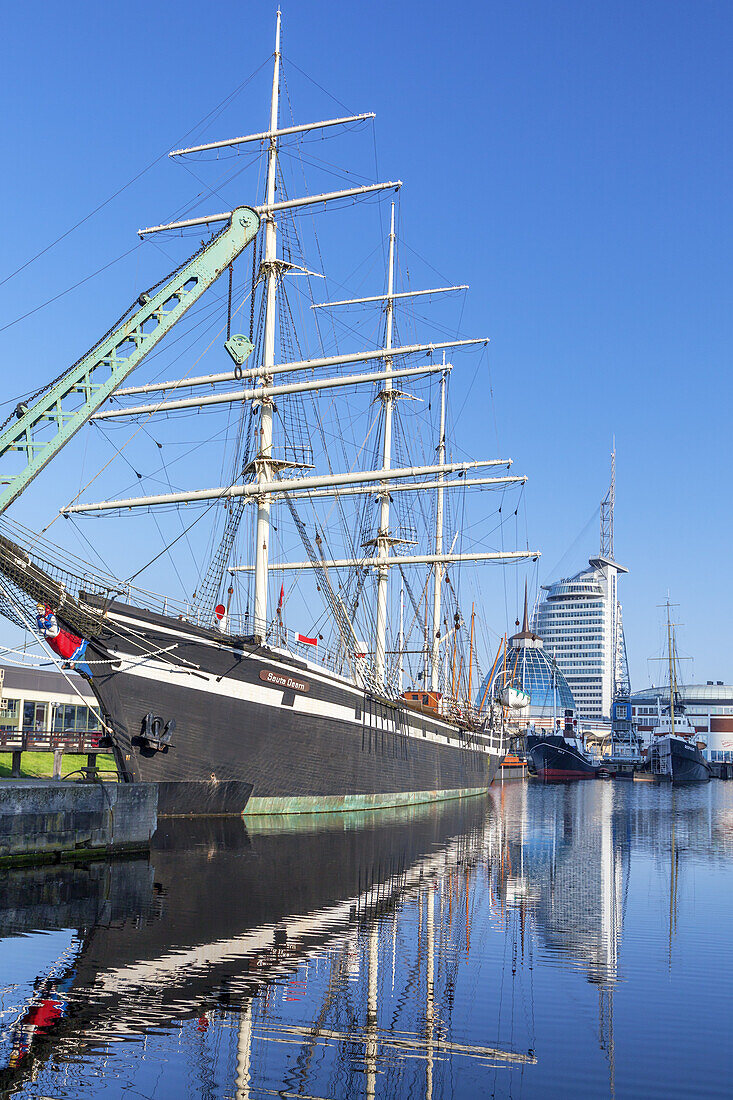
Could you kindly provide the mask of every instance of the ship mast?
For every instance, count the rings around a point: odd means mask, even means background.
[[[382,486],[379,525],[376,539],[377,575],[377,593],[375,659],[375,677],[378,684],[383,687],[385,680],[387,608],[389,569],[388,562],[390,543],[390,497],[389,488],[386,483]],[[394,222],[395,204],[391,203],[391,212],[387,279],[385,352],[390,352],[392,347],[394,312],[394,245],[395,241]],[[387,378],[379,395],[384,403],[384,427],[382,457],[382,470],[389,471],[391,464],[393,403],[396,392],[392,384],[392,378]],[[387,353],[384,358],[384,371],[391,371],[392,358]]]
[[[675,735],[675,704],[678,692],[677,681],[677,666],[678,660],[692,658],[678,658],[676,650],[676,635],[675,628],[677,624],[673,623],[671,619],[671,607],[676,605],[671,605],[669,592],[665,604],[657,606],[666,608],[667,618],[667,645],[668,651],[667,656],[652,657],[651,660],[667,661],[669,680],[669,708],[671,733]],[[657,696],[658,716],[661,722],[661,696]]]
[[[400,608],[399,625],[398,648],[398,691],[401,696],[403,689],[404,667],[404,579],[401,575],[400,586]]]
[[[670,716],[671,732],[673,736],[675,732],[675,720],[674,707],[676,692],[676,663],[674,657],[674,629],[671,622],[670,615],[670,604],[667,600],[667,622],[668,644],[669,675],[670,691]]]
[[[486,338],[436,341],[394,346],[395,301],[468,289],[465,285],[395,292],[395,208],[391,209],[386,294],[315,303],[310,308],[319,309],[383,302],[386,313],[385,336],[383,347],[289,362],[275,362],[278,281],[291,266],[278,256],[277,217],[282,210],[324,206],[330,202],[400,188],[400,180],[362,185],[327,193],[276,201],[280,137],[373,119],[369,113],[278,128],[281,63],[281,14],[278,9],[268,131],[172,150],[171,158],[267,142],[266,202],[253,209],[265,223],[264,253],[259,275],[263,282],[264,330],[260,365],[244,368],[236,348],[224,344],[236,365],[235,370],[155,382],[118,391],[119,399],[141,394],[155,395],[151,404],[119,405],[90,413],[94,420],[178,413],[186,409],[217,408],[250,400],[258,402],[260,416],[252,465],[254,481],[239,478],[231,484],[130,498],[67,505],[63,514],[102,512],[245,498],[257,503],[252,564],[230,567],[230,572],[254,573],[252,633],[267,638],[269,569],[315,569],[313,561],[270,563],[271,497],[287,494],[290,500],[369,495],[379,486],[379,521],[370,558],[324,560],[316,567],[377,569],[374,680],[386,691],[387,618],[390,568],[396,563],[391,549],[398,540],[390,531],[390,492],[438,489],[434,553],[400,556],[398,563],[434,566],[432,642],[426,637],[430,624],[426,605],[425,676],[430,659],[432,687],[439,685],[441,586],[445,565],[466,561],[519,560],[537,556],[536,551],[452,553],[443,552],[443,494],[448,489],[523,483],[526,478],[514,475],[465,478],[467,472],[491,466],[511,466],[510,458],[448,463],[445,459],[445,383],[452,364],[431,360],[437,350],[486,344]],[[291,465],[273,457],[274,400],[293,394],[380,383],[379,398],[385,403],[381,462],[377,469],[283,478],[282,469]],[[394,383],[401,378],[441,373],[441,423],[437,464],[398,468],[392,467],[393,402],[403,395]],[[380,372],[322,377],[274,385],[277,375],[373,361],[380,360]],[[232,220],[232,210],[139,229],[140,237]],[[395,360],[425,351],[431,362],[393,370]],[[252,378],[251,387],[217,390],[213,386]],[[178,390],[194,390],[190,397],[175,397]],[[435,474],[435,482],[413,480]]]
[[[473,651],[474,637],[475,609],[475,604],[472,604],[471,623],[470,637],[469,658],[468,689],[467,706],[471,708],[472,688]]]
[[[432,627],[431,680],[431,691],[436,692],[439,687],[439,658],[441,603],[441,590],[443,570],[443,563],[437,560],[434,567],[434,581]],[[442,468],[445,464],[445,409],[447,373],[444,371],[441,377],[441,395],[439,440],[437,450],[438,464]],[[443,487],[442,479],[438,484],[436,511],[435,551],[436,557],[443,554]]]
[[[265,245],[262,269],[265,280],[265,301],[266,305],[262,362],[260,378],[264,386],[271,383],[274,364],[277,280],[278,276],[277,243],[277,226],[273,210],[269,209],[265,215]],[[269,494],[260,494],[257,499],[257,512],[254,556],[254,611],[253,632],[265,638],[267,631],[267,605],[271,498]],[[278,148],[277,124],[278,120],[281,14],[278,9],[270,113],[270,137],[267,166],[266,203],[271,209],[275,201]],[[259,450],[255,461],[258,483],[266,483],[272,480],[273,397],[264,397],[260,406]]]

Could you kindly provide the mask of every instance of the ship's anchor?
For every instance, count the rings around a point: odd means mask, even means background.
[[[166,751],[171,743],[172,734],[176,727],[176,721],[174,717],[164,724],[162,718],[151,711],[144,717],[142,726],[141,739],[144,745],[157,751]]]

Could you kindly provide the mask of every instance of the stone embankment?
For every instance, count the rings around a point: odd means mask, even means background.
[[[0,864],[70,859],[110,852],[146,850],[157,827],[158,790],[156,784],[141,784],[98,782],[71,783],[66,780],[6,780],[0,783]]]

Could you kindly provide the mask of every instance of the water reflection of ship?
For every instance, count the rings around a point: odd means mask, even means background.
[[[343,815],[311,820],[301,832],[263,820],[254,828],[235,820],[176,822],[156,842],[150,860],[65,871],[67,904],[57,896],[55,913],[44,895],[43,872],[36,872],[30,897],[23,903],[23,884],[18,881],[16,914],[5,933],[80,922],[80,951],[66,975],[73,974],[66,997],[65,1014],[37,1033],[23,1059],[0,1075],[0,1088],[17,1088],[48,1059],[72,1060],[91,1045],[194,1017],[205,1021],[210,1012],[234,1013],[238,1022],[237,1095],[247,1096],[258,1039],[302,1044],[305,1051],[327,1044],[342,1046],[349,1060],[357,1048],[372,1091],[378,1063],[418,1058],[425,1061],[425,1095],[432,1095],[433,1061],[450,1056],[479,1059],[485,1064],[521,1064],[535,1059],[523,1052],[451,1042],[435,1001],[435,896],[438,883],[481,858],[487,808],[483,801],[375,815],[360,827]],[[334,1027],[325,1009],[302,1026],[278,1027],[253,1018],[252,1003],[265,987],[296,972],[308,959],[327,953],[348,968],[359,936],[367,941],[362,979],[366,1012]],[[419,960],[426,986],[417,1028],[395,1032],[377,1025],[377,924],[419,896],[422,944]],[[46,872],[45,894],[54,893],[50,873]],[[100,910],[99,889],[108,895]]]
[[[521,908],[524,926],[529,923],[548,953],[585,971],[588,981],[598,986],[598,1017],[599,1043],[609,1061],[610,1087],[614,1091],[615,1055],[613,1032],[613,992],[618,979],[618,955],[629,876],[629,845],[614,806],[615,788],[609,783],[502,788],[493,825],[494,864],[498,872],[495,888],[506,904]]]
[[[674,834],[676,850],[682,860],[703,858],[710,863],[729,863],[733,857],[733,812],[724,801],[719,800],[715,785],[705,785],[675,789],[648,785],[643,796],[634,798],[632,804],[624,809],[626,817],[630,843],[635,850],[642,850],[654,856],[657,863],[664,866],[667,862]]]
[[[628,847],[620,842],[613,806],[614,788],[607,784],[588,784],[577,788],[568,786],[502,789],[500,811],[494,821],[495,840],[510,856],[495,863],[508,869],[503,882],[496,883],[498,893],[520,900],[532,910],[536,927],[549,951],[584,967],[591,982],[615,982],[622,915],[622,902],[628,878]]]
[[[635,814],[629,816],[629,835],[634,847],[651,854],[668,881],[667,952],[667,965],[671,971],[674,960],[674,943],[677,931],[679,911],[680,879],[684,884],[686,864],[703,860],[710,864],[729,863],[733,857],[733,814],[728,806],[716,804],[714,789],[707,785],[678,790],[648,791],[646,801]]]

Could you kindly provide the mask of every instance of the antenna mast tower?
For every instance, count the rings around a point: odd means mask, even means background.
[[[615,439],[614,440],[611,461],[611,477],[609,489],[600,506],[600,556],[614,561],[614,518],[615,496],[615,468],[616,462]]]
[[[631,689],[621,606],[616,595],[616,584],[614,579],[612,596],[613,604],[613,676],[612,698],[628,695]],[[614,535],[614,519],[616,468],[616,453],[614,436],[611,458],[611,476],[608,490],[600,506],[600,557],[615,562]]]

